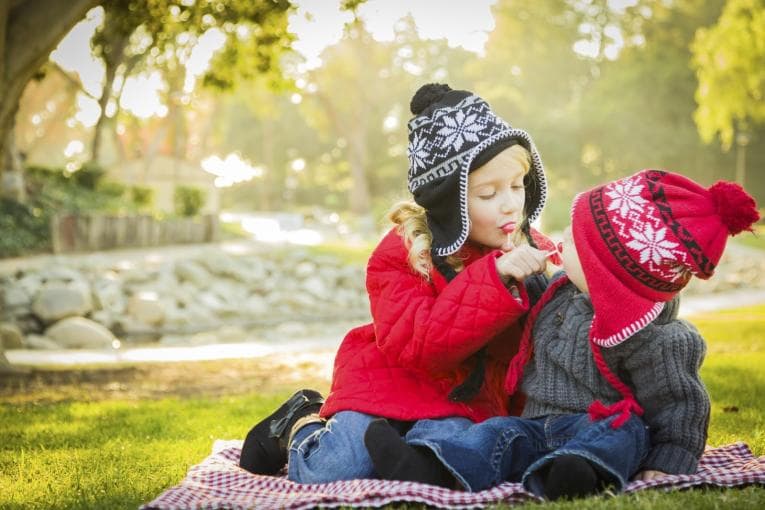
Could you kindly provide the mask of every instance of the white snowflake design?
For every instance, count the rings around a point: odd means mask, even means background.
[[[445,125],[436,133],[444,137],[442,147],[446,148],[449,146],[456,152],[460,150],[465,141],[480,142],[477,133],[483,130],[485,126],[477,122],[478,114],[471,114],[466,116],[462,111],[457,111],[454,117],[445,116],[440,119]]]
[[[414,136],[408,147],[408,156],[411,169],[415,170],[426,167],[426,163],[425,159],[431,156],[426,146],[427,142],[426,138],[420,137],[415,131]]]
[[[655,230],[650,223],[645,223],[645,228],[643,232],[638,231],[634,229],[629,230],[632,240],[625,245],[639,252],[640,258],[640,263],[644,263],[650,259],[654,263],[658,265],[668,261],[677,260],[671,250],[679,245],[666,239],[665,240],[667,229],[666,227]]]
[[[670,281],[674,282],[679,279],[684,280],[688,280],[692,274],[688,267],[682,263],[673,263],[668,269],[668,276],[670,277]]]
[[[618,209],[621,216],[625,217],[628,212],[632,210],[643,212],[643,205],[648,202],[639,195],[644,186],[636,184],[634,181],[627,179],[623,181],[614,183],[610,190],[605,193],[612,200],[608,207],[609,211]]]

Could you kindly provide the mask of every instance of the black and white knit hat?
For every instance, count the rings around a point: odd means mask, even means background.
[[[523,130],[514,128],[493,113],[486,101],[468,91],[454,90],[443,84],[426,84],[415,93],[410,105],[414,117],[408,122],[409,136],[408,156],[409,160],[408,187],[416,202],[426,210],[429,227],[433,235],[432,252],[438,256],[446,256],[457,252],[467,239],[470,227],[467,204],[468,173],[487,162],[506,148],[516,144],[524,146],[531,153],[531,167],[526,182],[526,215],[531,222],[539,216],[546,200],[547,186],[542,161],[530,136]]]

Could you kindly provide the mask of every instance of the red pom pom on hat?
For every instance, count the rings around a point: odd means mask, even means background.
[[[713,199],[716,204],[718,213],[729,232],[733,236],[745,230],[752,231],[752,225],[760,219],[754,198],[745,191],[739,184],[725,181],[719,181],[708,189]]]

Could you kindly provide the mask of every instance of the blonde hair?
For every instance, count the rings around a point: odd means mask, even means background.
[[[403,238],[408,251],[408,261],[413,270],[429,281],[433,264],[430,253],[432,242],[432,234],[427,224],[426,212],[424,208],[412,201],[402,201],[393,205],[388,214],[388,218],[396,225],[396,230]],[[523,167],[524,175],[528,173],[531,165],[531,154],[523,146],[516,144],[507,149],[508,153]],[[446,262],[459,273],[464,267],[463,260],[455,255],[451,255],[446,258]],[[514,232],[512,240],[517,246],[527,241],[524,233],[519,228]],[[519,224],[525,221],[525,217]]]

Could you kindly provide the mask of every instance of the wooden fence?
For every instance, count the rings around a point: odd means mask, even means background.
[[[190,218],[178,218],[159,220],[147,215],[126,216],[76,215],[56,215],[51,221],[51,230],[52,248],[54,253],[103,250],[117,248],[146,247],[173,244],[201,243],[217,241],[219,232],[217,215],[207,215]]]

